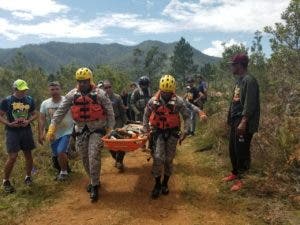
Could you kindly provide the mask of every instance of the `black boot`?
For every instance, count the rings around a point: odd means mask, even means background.
[[[99,187],[99,185],[94,185],[96,186],[92,186],[91,190],[90,195],[91,202],[97,202],[99,197],[98,191]]]
[[[86,191],[89,193],[91,193],[92,188],[92,184],[88,184],[86,188]]]
[[[155,179],[155,185],[151,193],[151,198],[153,199],[157,199],[161,193],[161,176],[157,177]]]
[[[164,174],[164,178],[162,184],[162,194],[167,195],[169,194],[168,183],[170,177],[165,175]]]

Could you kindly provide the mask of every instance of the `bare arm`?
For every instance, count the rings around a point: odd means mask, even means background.
[[[45,132],[46,116],[44,113],[40,113],[39,116],[38,124],[39,128],[39,136],[42,137],[44,136]]]
[[[5,114],[6,114],[4,111],[0,110],[0,122],[5,125],[10,126],[14,124],[16,125],[13,127],[18,127],[17,124],[18,123],[11,123],[5,118]]]

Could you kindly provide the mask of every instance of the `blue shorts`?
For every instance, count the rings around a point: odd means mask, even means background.
[[[65,135],[57,139],[53,142],[51,143],[51,147],[53,156],[57,156],[61,153],[67,153],[68,148],[69,144],[70,136],[72,135]]]

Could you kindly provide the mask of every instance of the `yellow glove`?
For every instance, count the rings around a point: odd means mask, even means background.
[[[49,129],[48,127],[48,131],[46,135],[46,141],[50,142],[54,140],[55,139],[56,127],[54,124],[50,124]]]
[[[199,113],[199,117],[201,121],[207,121],[207,116],[204,111],[200,111]]]

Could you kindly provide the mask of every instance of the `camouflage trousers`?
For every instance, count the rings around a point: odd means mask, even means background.
[[[168,138],[165,138],[163,134],[159,134],[155,142],[155,146],[152,152],[153,161],[152,170],[152,174],[155,178],[162,175],[162,171],[164,168],[164,175],[170,176],[172,174],[173,170],[173,160],[175,156],[176,152],[176,149],[178,138],[179,137],[171,134]]]
[[[84,132],[84,133],[77,136],[76,139],[76,148],[78,152],[80,152],[84,168],[86,172],[90,179],[92,185],[99,185],[100,183],[101,158],[100,151],[103,146],[103,144],[101,138],[101,134],[97,133],[90,133]]]

